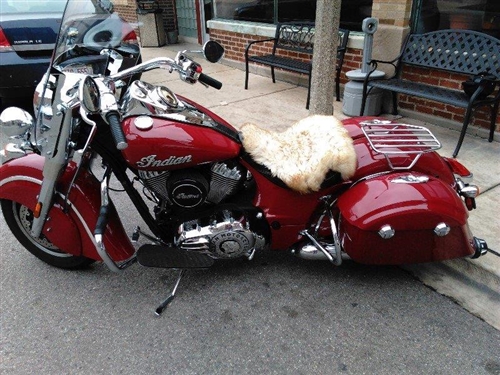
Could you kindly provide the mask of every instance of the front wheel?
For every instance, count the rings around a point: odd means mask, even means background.
[[[3,215],[11,231],[20,243],[31,253],[41,260],[55,267],[66,269],[73,269],[82,268],[87,266],[94,262],[94,260],[81,256],[75,256],[64,252],[60,250],[53,244],[42,234],[38,239],[31,236],[31,229],[33,218],[33,212],[27,207],[18,203],[8,200],[1,200],[1,207]]]

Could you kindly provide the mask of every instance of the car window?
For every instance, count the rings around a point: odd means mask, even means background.
[[[61,13],[63,12],[67,1],[65,0],[0,0],[0,10],[2,14],[19,13],[23,13],[27,14],[32,13],[53,13],[51,12]]]

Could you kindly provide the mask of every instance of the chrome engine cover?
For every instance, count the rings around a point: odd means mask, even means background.
[[[181,249],[189,251],[197,251],[205,253],[216,259],[232,259],[244,256],[251,258],[255,251],[263,248],[265,244],[265,239],[251,230],[240,222],[231,218],[226,220],[202,227],[192,222],[182,224],[179,228],[179,236],[175,244]]]

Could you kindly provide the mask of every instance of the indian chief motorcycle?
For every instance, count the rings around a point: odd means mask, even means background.
[[[80,268],[98,260],[114,271],[122,271],[136,262],[143,266],[178,269],[179,275],[171,293],[156,311],[159,315],[172,299],[186,269],[208,268],[216,262],[241,258],[251,260],[258,251],[287,250],[300,258],[326,260],[338,266],[346,259],[365,264],[395,265],[480,256],[488,250],[486,242],[472,235],[467,223],[468,211],[474,209],[478,188],[469,183],[470,172],[455,159],[443,157],[436,152],[442,145],[427,128],[370,117],[352,118],[341,122],[332,116],[309,116],[279,134],[249,123],[237,129],[207,109],[161,85],[153,85],[141,79],[142,73],[158,68],[158,74],[178,73],[181,80],[200,89],[221,88],[221,83],[202,72],[202,67],[184,50],[173,58],[157,58],[142,62],[134,29],[118,16],[109,0],[68,0],[51,65],[34,95],[35,119],[27,112],[11,106],[1,114],[1,129],[8,142],[3,150],[0,172],[0,194],[2,213],[11,231],[26,249],[46,263],[65,269]],[[110,194],[110,178],[117,179],[135,207],[138,221],[146,224],[127,235]],[[202,47],[207,61],[216,62],[224,55],[222,45],[212,41]]]

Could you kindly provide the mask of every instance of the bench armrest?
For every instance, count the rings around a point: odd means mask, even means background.
[[[493,79],[484,77],[478,82],[478,86],[470,98],[471,102],[475,102],[477,100],[493,99],[494,102],[500,100],[500,79]],[[484,91],[489,91],[489,95],[485,98],[479,98]]]
[[[376,70],[379,64],[383,64],[390,65],[394,68],[394,73],[393,77],[397,75],[398,67],[397,63],[399,60],[399,56],[394,59],[389,61],[382,60],[378,60],[372,59],[372,60],[368,62],[372,67],[372,69],[369,74],[370,76],[372,72]]]
[[[245,50],[245,58],[248,58],[248,53],[251,46],[257,43],[262,43],[272,41],[276,42],[278,40],[275,38],[267,38],[269,39],[257,40],[253,41],[248,44]]]

